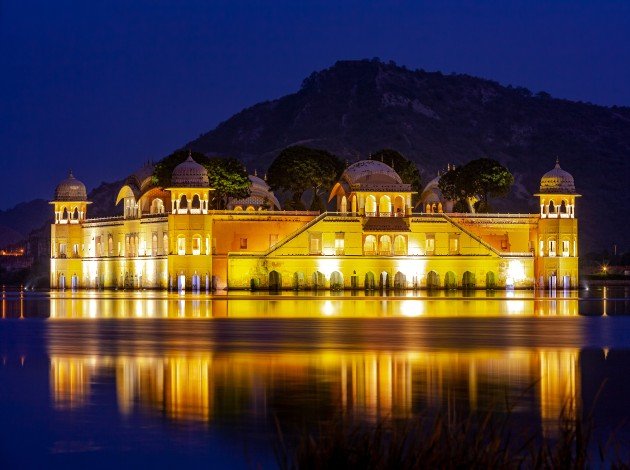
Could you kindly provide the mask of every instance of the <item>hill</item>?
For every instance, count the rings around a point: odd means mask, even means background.
[[[630,108],[597,106],[593,104],[556,99],[543,92],[534,94],[522,87],[503,86],[496,82],[465,75],[453,75],[415,70],[376,60],[340,61],[328,69],[311,74],[296,93],[247,108],[187,145],[195,150],[214,155],[229,155],[242,159],[250,169],[265,169],[282,148],[291,145],[300,144],[326,149],[352,162],[384,147],[396,149],[417,163],[423,171],[425,183],[449,163],[462,164],[472,159],[487,156],[502,161],[515,175],[516,183],[511,198],[498,202],[497,209],[514,212],[537,211],[535,194],[541,176],[553,167],[557,155],[564,169],[574,174],[578,191],[584,196],[579,202],[577,213],[581,221],[582,249],[609,249],[613,242],[626,249],[630,248],[630,235],[624,222],[630,217],[630,166],[626,158],[630,155]]]

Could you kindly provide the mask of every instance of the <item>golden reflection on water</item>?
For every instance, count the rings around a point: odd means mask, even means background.
[[[578,300],[577,296],[559,297],[537,297],[531,292],[508,292],[496,297],[491,295],[457,298],[399,297],[390,298],[363,296],[355,297],[249,296],[224,298],[208,296],[182,295],[141,296],[125,293],[113,293],[83,292],[79,293],[60,293],[50,297],[50,319],[139,318],[259,318],[272,317],[285,318],[306,317],[311,318],[360,317],[447,317],[458,316],[485,317],[508,316],[578,316]]]
[[[344,353],[335,351],[300,352],[259,352],[171,353],[153,356],[131,356],[69,355],[50,353],[50,381],[52,401],[57,409],[75,409],[90,404],[95,378],[110,376],[114,379],[119,413],[126,416],[138,411],[162,414],[173,420],[211,422],[219,416],[267,418],[278,410],[291,409],[300,415],[317,412],[317,404],[370,421],[385,417],[408,418],[419,412],[455,406],[466,411],[501,409],[507,402],[518,412],[532,413],[540,419],[545,435],[552,436],[558,433],[558,417],[563,408],[573,417],[580,401],[579,349],[540,350],[534,349],[509,350],[385,352]]]

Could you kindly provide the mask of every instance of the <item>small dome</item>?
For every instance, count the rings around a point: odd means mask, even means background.
[[[540,193],[550,193],[573,194],[576,192],[574,180],[573,176],[560,168],[559,161],[556,161],[555,167],[550,171],[544,174],[541,180],[540,187]]]
[[[347,181],[349,184],[364,183],[402,184],[401,178],[391,167],[384,163],[376,160],[363,160],[349,166],[344,172],[341,179]]]
[[[248,176],[250,183],[250,194],[247,198],[237,199],[230,198],[228,205],[228,209],[232,209],[238,206],[245,207],[251,206],[257,209],[264,207],[268,207],[272,210],[281,208],[280,204],[273,192],[265,181],[255,174]]]
[[[87,193],[85,185],[74,177],[71,170],[68,177],[68,178],[62,181],[55,189],[54,200],[59,201],[87,201]]]
[[[171,182],[173,187],[209,187],[209,180],[207,170],[201,165],[194,161],[190,152],[188,158],[182,163],[176,166],[172,174]]]

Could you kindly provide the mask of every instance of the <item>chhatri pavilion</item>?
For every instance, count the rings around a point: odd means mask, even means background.
[[[114,203],[121,205],[121,216],[98,219],[89,219],[86,187],[71,174],[57,186],[53,202],[55,218],[51,228],[51,264],[50,281],[53,288],[93,288],[162,289],[202,291],[221,289],[238,290],[251,289],[288,290],[325,289],[445,289],[568,288],[578,287],[578,234],[575,207],[578,196],[572,176],[557,165],[542,177],[537,195],[541,210],[533,215],[452,213],[453,203],[443,198],[435,178],[421,193],[418,212],[413,210],[412,190],[388,164],[374,160],[363,160],[349,166],[330,192],[329,204],[335,206],[335,212],[285,211],[263,179],[250,175],[250,197],[229,201],[227,210],[210,210],[211,190],[207,170],[190,157],[174,169],[169,188],[154,185],[152,165],[148,164],[127,178]]]

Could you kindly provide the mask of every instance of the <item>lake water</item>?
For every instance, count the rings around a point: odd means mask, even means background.
[[[325,421],[343,418],[368,423],[390,418],[400,420],[431,412],[462,413],[513,408],[514,421],[532,426],[551,439],[559,433],[558,417],[563,407],[574,414],[594,413],[597,436],[606,436],[630,416],[630,289],[626,288],[601,288],[576,292],[427,292],[380,295],[324,293],[211,295],[150,292],[2,292],[0,331],[0,468],[36,468],[48,464],[79,466],[230,467],[275,466],[274,447],[278,441],[277,424],[288,438]],[[623,442],[629,436],[622,426],[616,436]]]

